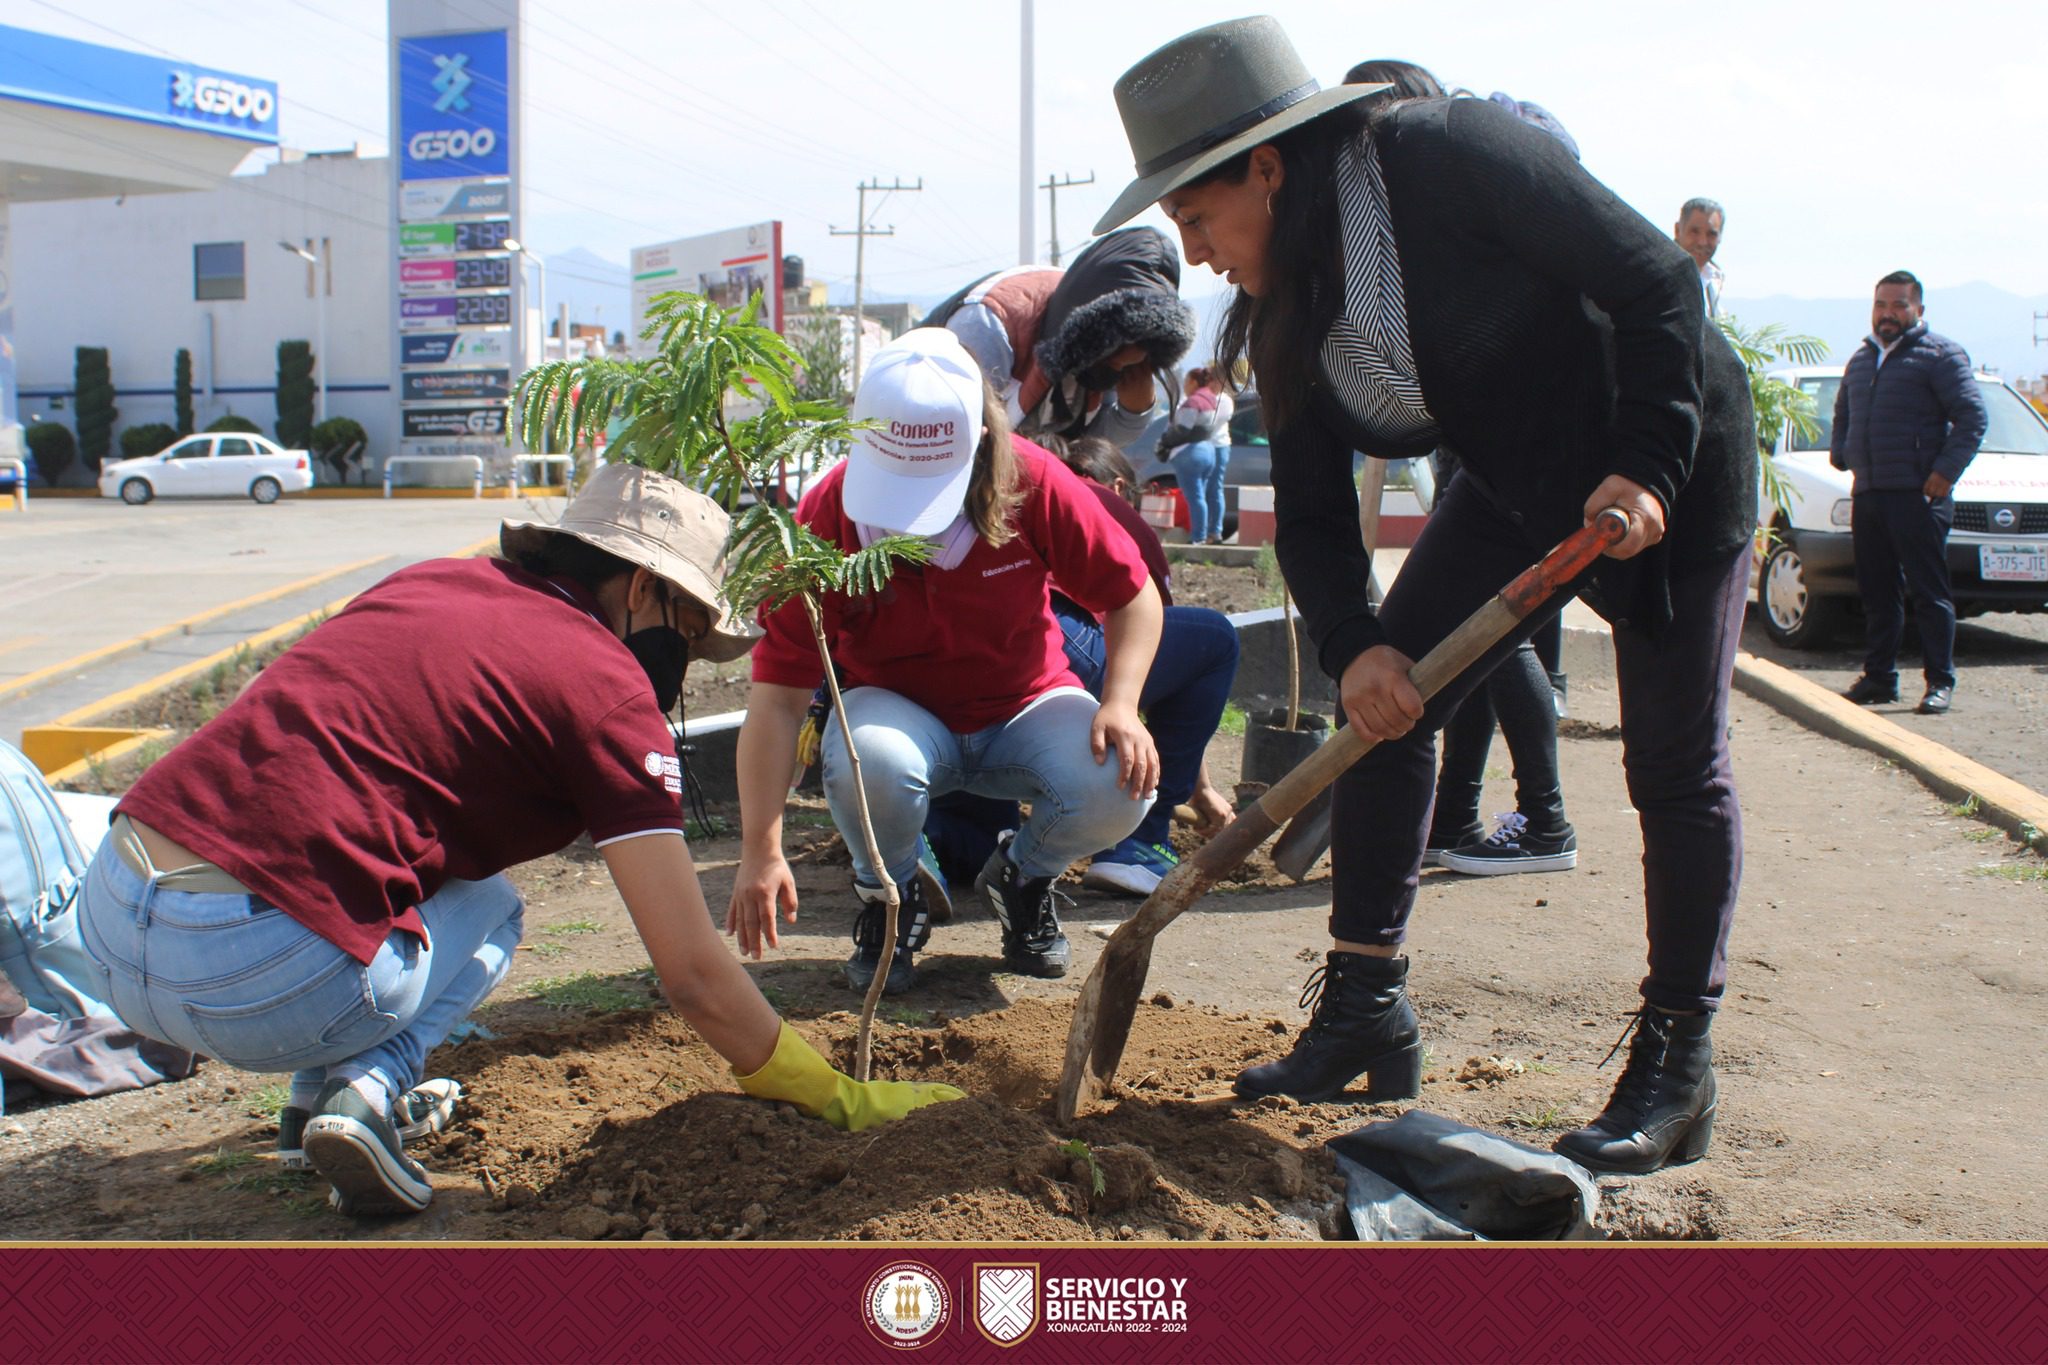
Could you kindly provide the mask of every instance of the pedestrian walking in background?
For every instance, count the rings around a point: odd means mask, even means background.
[[[1863,705],[1898,700],[1896,657],[1903,633],[1905,596],[1910,591],[1922,645],[1925,691],[1916,711],[1940,715],[1949,711],[1956,682],[1954,667],[1955,617],[1945,547],[1954,516],[1953,486],[1975,456],[1987,430],[1987,414],[1970,359],[1961,344],[1927,330],[1921,282],[1903,269],[1883,276],[1874,290],[1871,333],[1850,357],[1837,395],[1830,444],[1830,464],[1853,474],[1852,537],[1857,582],[1866,617],[1866,654],[1862,673],[1844,695]]]
[[[1208,366],[1191,367],[1184,379],[1184,397],[1160,442],[1159,453],[1171,463],[1178,486],[1189,509],[1189,541],[1194,544],[1221,544],[1224,537],[1224,481],[1231,446],[1229,424],[1236,407],[1219,374]]]

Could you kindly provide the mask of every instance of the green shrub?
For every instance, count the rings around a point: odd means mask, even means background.
[[[228,433],[263,434],[262,428],[251,420],[230,412],[216,419],[205,428],[206,433]]]
[[[178,439],[179,434],[171,425],[163,423],[146,423],[131,427],[122,432],[119,443],[123,458],[132,458],[154,454],[166,448]]]
[[[107,349],[94,347],[78,347],[75,352],[74,385],[78,450],[89,469],[96,474],[112,445],[113,426],[118,417]]]
[[[62,473],[71,465],[77,454],[77,442],[71,431],[60,423],[40,423],[27,427],[25,439],[46,486],[55,487]]]
[[[288,340],[279,342],[277,350],[277,440],[288,448],[306,448],[314,420],[315,407],[314,360],[310,344],[303,340]]]
[[[345,482],[350,468],[361,466],[367,459],[367,433],[360,423],[349,417],[337,416],[319,423],[310,430],[308,449],[315,457],[327,463],[335,470],[338,482]]]
[[[192,360],[190,350],[181,348],[176,353],[174,364],[175,429],[178,436],[191,435],[194,429],[195,421],[193,402]]]

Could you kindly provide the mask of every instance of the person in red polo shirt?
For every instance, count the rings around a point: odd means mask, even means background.
[[[502,559],[434,560],[393,573],[272,663],[232,705],[150,768],[123,799],[81,895],[83,944],[104,975],[102,998],[137,1032],[248,1070],[294,1072],[280,1127],[280,1156],[328,1177],[337,1209],[362,1214],[416,1212],[432,1197],[426,1172],[403,1152],[404,1133],[437,1129],[453,1107],[453,1082],[419,1083],[425,1059],[504,976],[522,933],[522,902],[502,871],[590,834],[603,856],[672,1004],[735,1069],[747,1093],[790,1102],[841,1127],[861,1128],[960,1092],[949,1087],[852,1083],[783,1025],[715,931],[683,836],[681,773],[666,715],[676,704],[688,658],[736,659],[753,644],[753,631],[717,603],[727,515],[707,498],[660,474],[617,464],[599,470],[557,525],[505,522]]]
[[[836,718],[822,732],[823,778],[829,809],[851,853],[861,909],[846,977],[864,989],[889,955],[885,990],[899,993],[915,983],[912,955],[928,940],[931,911],[915,871],[929,799],[958,790],[1031,803],[1031,816],[989,859],[976,884],[1001,926],[1003,959],[1010,970],[1046,978],[1065,974],[1071,951],[1060,927],[1052,884],[1073,862],[1130,835],[1155,798],[1159,756],[1136,708],[1161,630],[1161,600],[1132,541],[1080,478],[1036,445],[1015,436],[976,363],[946,330],[913,330],[875,355],[860,385],[853,414],[876,423],[801,501],[798,518],[821,537],[848,548],[894,533],[929,536],[935,555],[925,566],[900,566],[880,594],[824,599],[825,633],[838,668],[882,863],[904,897],[894,954],[884,954],[882,876],[865,849],[853,776]],[[803,607],[794,602],[766,615],[738,757],[744,848],[726,924],[747,954],[777,945],[776,915],[795,921],[796,886],[781,850],[781,815],[798,734],[822,670]],[[1054,579],[1065,593],[1104,621],[1105,656],[1100,704],[1071,672],[1048,595]]]

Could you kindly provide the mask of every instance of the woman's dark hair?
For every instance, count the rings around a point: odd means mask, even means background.
[[[1365,98],[1362,102],[1375,105],[1403,99],[1444,97],[1449,93],[1432,73],[1417,64],[1397,59],[1374,59],[1358,63],[1345,74],[1344,83],[1348,85],[1369,84],[1390,84],[1392,89]]]
[[[1102,437],[1084,437],[1069,442],[1062,456],[1063,462],[1075,473],[1113,490],[1122,482],[1124,498],[1134,506],[1138,506],[1140,495],[1136,471],[1123,451],[1112,442]]]
[[[1226,376],[1235,375],[1235,360],[1248,355],[1260,389],[1263,418],[1269,430],[1279,431],[1306,410],[1317,370],[1319,345],[1303,341],[1327,336],[1343,296],[1342,250],[1335,170],[1338,149],[1362,135],[1376,111],[1368,98],[1341,107],[1286,132],[1267,144],[1280,155],[1285,175],[1270,204],[1274,223],[1267,247],[1265,288],[1258,299],[1237,289],[1220,328],[1215,366]],[[1189,188],[1212,183],[1242,184],[1249,173],[1253,148],[1190,183]]]
[[[1218,368],[1209,366],[1193,366],[1186,372],[1185,379],[1195,384],[1198,389],[1220,387],[1224,381],[1221,372]]]
[[[573,535],[561,533],[547,535],[538,548],[512,556],[512,562],[522,569],[537,576],[566,578],[594,591],[621,574],[630,574],[636,566],[631,563]]]

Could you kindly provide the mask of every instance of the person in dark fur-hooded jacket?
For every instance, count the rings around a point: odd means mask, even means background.
[[[1024,435],[1102,436],[1123,447],[1140,436],[1175,390],[1163,377],[1185,356],[1197,333],[1192,310],[1178,298],[1180,262],[1176,247],[1157,229],[1136,226],[1111,233],[1090,244],[1066,267],[1022,266],[983,277],[932,309],[924,325],[945,327],[959,338],[1003,399],[1015,429]]]

